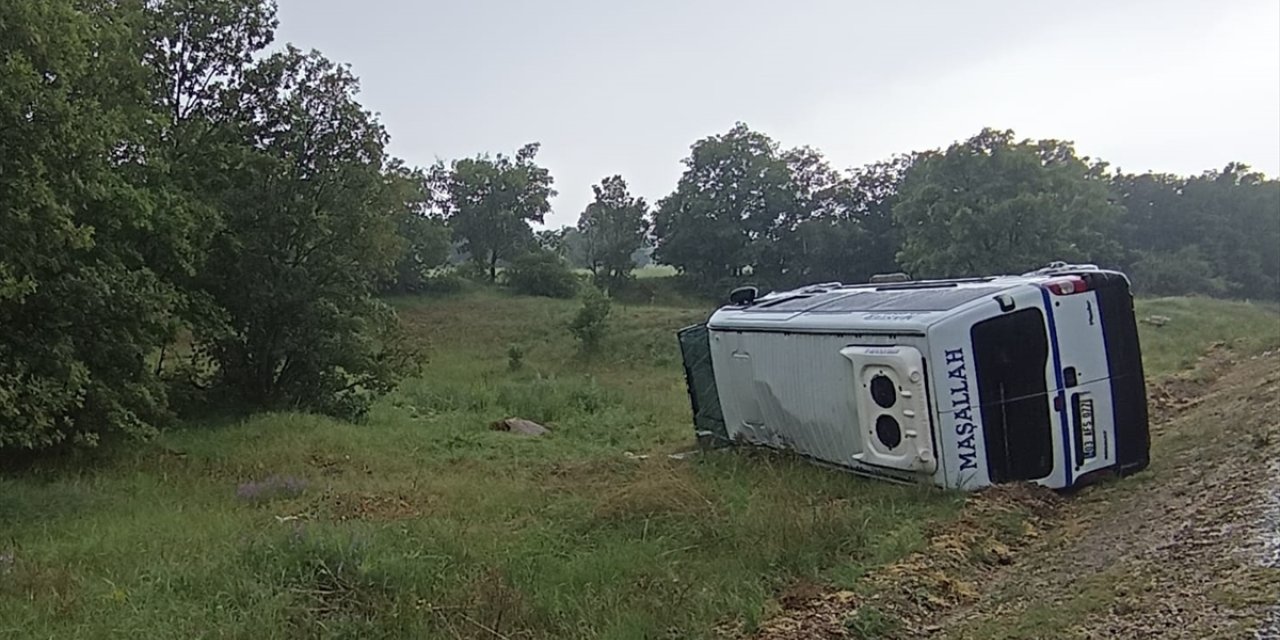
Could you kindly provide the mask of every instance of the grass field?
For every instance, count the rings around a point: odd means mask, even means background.
[[[0,638],[199,637],[683,638],[708,636],[717,623],[751,626],[770,612],[780,592],[802,580],[853,586],[865,570],[892,561],[921,545],[930,526],[955,516],[963,500],[955,494],[924,488],[885,485],[758,452],[721,452],[678,461],[665,456],[692,446],[689,414],[673,331],[706,316],[705,306],[614,306],[614,328],[600,357],[581,359],[565,329],[578,304],[482,291],[444,299],[408,298],[394,301],[426,359],[422,373],[378,404],[366,424],[350,424],[307,415],[281,414],[182,425],[150,444],[112,447],[74,460],[52,460],[0,477]],[[1249,304],[1164,298],[1142,302],[1139,314],[1171,317],[1164,327],[1142,326],[1150,374],[1184,367],[1213,342],[1227,341],[1245,350],[1280,347],[1280,323],[1272,312]],[[490,421],[515,415],[553,425],[552,435],[530,439],[489,430]]]

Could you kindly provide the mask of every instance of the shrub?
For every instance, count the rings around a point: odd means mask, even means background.
[[[1174,295],[1201,294],[1213,296],[1223,296],[1230,292],[1228,284],[1215,274],[1212,265],[1204,258],[1196,247],[1185,247],[1177,252],[1140,252],[1139,259],[1126,270],[1132,280],[1134,289],[1141,294],[1169,296]]]
[[[580,347],[584,353],[593,353],[597,351],[608,329],[608,319],[611,309],[611,301],[604,293],[595,287],[590,287],[583,298],[583,303],[570,326],[570,331],[580,343]]]
[[[468,282],[489,284],[487,271],[484,267],[471,260],[467,260],[452,267],[452,272],[464,281]]]
[[[514,260],[505,272],[507,283],[514,291],[521,294],[557,298],[572,298],[577,292],[579,287],[578,278],[556,254],[544,251],[534,251]]]
[[[420,293],[447,295],[460,293],[467,289],[468,281],[459,274],[452,271],[442,271],[428,275],[422,280],[419,289]]]

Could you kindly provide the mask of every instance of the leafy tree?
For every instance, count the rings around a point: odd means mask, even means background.
[[[1190,178],[1165,174],[1117,174],[1111,181],[1114,198],[1125,208],[1122,225],[1124,246],[1131,251],[1130,268],[1137,289],[1163,294],[1196,293],[1280,299],[1280,181],[1270,180],[1240,164],[1233,162],[1220,171],[1212,171]]]
[[[609,328],[608,318],[611,312],[611,300],[604,292],[595,287],[589,287],[583,297],[583,303],[570,325],[569,330],[579,342],[581,351],[585,354],[592,354],[598,351]]]
[[[562,229],[563,232],[558,240],[559,252],[573,268],[588,268],[586,243],[583,234],[575,227],[567,226]]]
[[[873,274],[897,271],[896,255],[901,245],[900,235],[892,217],[892,208],[897,202],[902,179],[914,161],[914,155],[900,155],[886,161],[870,164],[853,170],[810,198],[812,214],[801,220],[794,233],[793,268],[796,275],[791,281],[821,281],[866,282]]]
[[[238,133],[246,142],[219,198],[225,220],[196,282],[220,311],[195,327],[196,350],[217,364],[216,382],[242,400],[259,407],[312,409],[343,416],[359,416],[373,396],[389,389],[406,363],[397,347],[394,313],[372,297],[375,282],[389,273],[400,252],[384,171],[386,135],[378,121],[355,101],[357,82],[347,70],[315,52],[305,53],[290,47],[255,64],[233,95]]]
[[[507,284],[515,291],[521,294],[557,298],[570,298],[577,294],[579,283],[578,278],[568,267],[560,256],[553,252],[542,250],[536,250],[522,255],[511,262],[510,266],[504,273]]]
[[[142,0],[146,13],[144,62],[151,71],[151,95],[160,117],[163,140],[176,150],[176,156],[189,158],[207,150],[203,143],[212,142],[209,136],[233,113],[223,108],[229,93],[242,83],[252,67],[256,54],[272,43],[277,25],[275,2],[268,0]]]
[[[1118,258],[1119,249],[1114,237],[1118,209],[1111,203],[1103,173],[1105,167],[1077,157],[1070,143],[1053,140],[1015,142],[1012,132],[985,129],[976,136],[940,152],[923,153],[906,174],[893,213],[904,239],[898,259],[915,276],[965,275],[1022,271],[1054,260],[1107,262]]]
[[[178,245],[177,225],[141,183],[147,96],[145,72],[138,62],[136,39],[128,27],[138,16],[115,4],[53,0],[5,0],[0,9],[0,328],[0,448],[38,449],[65,442],[92,444],[106,434],[147,435],[164,413],[164,395],[145,359],[171,334],[170,314],[178,299],[173,287],[156,273],[166,265],[153,264],[150,248]]]
[[[1280,180],[1271,180],[1239,163],[1231,163],[1219,171],[1211,171],[1189,179],[1183,188],[1183,195],[1191,209],[1202,213],[1198,246],[1220,275],[1230,283],[1230,293],[1235,296],[1280,299]]]
[[[633,254],[642,247],[648,233],[649,225],[647,219],[648,207],[643,198],[638,198],[631,195],[623,178],[616,175],[604,179],[600,184],[592,186],[596,198],[588,205],[579,218],[578,229],[582,236],[587,265],[598,283],[608,288],[616,287],[630,278],[634,265]]]
[[[1216,273],[1213,265],[1203,257],[1198,247],[1192,245],[1173,251],[1164,252],[1154,251],[1136,251],[1137,258],[1128,266],[1126,272],[1138,292],[1153,295],[1180,295],[1195,294],[1215,296],[1228,295],[1231,286]]]
[[[773,140],[739,122],[728,133],[699,140],[693,145],[675,192],[659,202],[654,216],[655,258],[707,283],[739,276],[758,262],[761,247],[753,243],[767,241],[779,220],[787,215],[793,200],[788,166]]]
[[[141,58],[148,72],[149,111],[145,121],[147,162],[140,166],[138,180],[147,184],[156,207],[172,213],[166,218],[173,228],[166,230],[178,242],[146,244],[158,274],[178,287],[181,295],[177,312],[187,324],[199,323],[219,312],[194,281],[214,238],[223,227],[223,213],[219,208],[219,194],[227,188],[227,179],[237,165],[244,141],[235,123],[239,110],[234,97],[262,50],[272,43],[277,24],[275,3],[269,0],[141,0],[142,18],[140,25]],[[158,369],[166,364],[166,349],[161,348]]]
[[[518,150],[513,158],[500,154],[492,158],[486,155],[454,161],[447,169],[441,163],[432,169],[432,181],[439,196],[438,205],[442,207],[456,238],[461,241],[474,262],[486,269],[490,282],[496,281],[498,263],[523,252],[534,243],[529,221],[541,222],[550,209],[549,199],[556,194],[549,171],[533,162],[540,146],[532,142]]]
[[[447,262],[451,248],[449,232],[443,220],[431,214],[426,178],[420,170],[406,168],[396,160],[384,174],[387,202],[391,215],[396,222],[396,232],[401,242],[402,250],[396,262],[392,279],[383,286],[383,290],[401,293],[419,292],[434,285],[429,281],[432,271]]]
[[[810,281],[833,265],[826,263],[837,255],[838,247],[832,243],[832,239],[844,235],[847,225],[842,224],[840,193],[848,191],[848,183],[826,161],[818,151],[807,146],[781,153],[786,170],[785,194],[773,198],[774,218],[761,237],[753,242],[753,276],[758,280],[776,286],[794,286]]]
[[[558,228],[537,230],[534,234],[537,247],[544,251],[550,252],[565,258],[568,248],[566,241],[567,235],[572,228],[567,226]]]

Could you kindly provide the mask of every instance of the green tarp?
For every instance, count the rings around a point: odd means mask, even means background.
[[[682,354],[687,386],[693,411],[693,421],[699,445],[703,447],[723,446],[729,442],[717,389],[710,348],[709,332],[705,324],[688,327],[677,332]]]

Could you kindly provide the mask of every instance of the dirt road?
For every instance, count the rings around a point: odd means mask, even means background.
[[[1193,372],[1151,385],[1153,461],[1150,469],[1134,477],[1085,489],[1068,498],[1030,488],[1006,487],[972,497],[959,521],[934,534],[927,549],[868,578],[868,588],[855,591],[825,591],[796,602],[764,624],[758,637],[773,640],[814,638],[1280,638],[1280,352],[1242,358],[1221,350],[1210,353]]]

